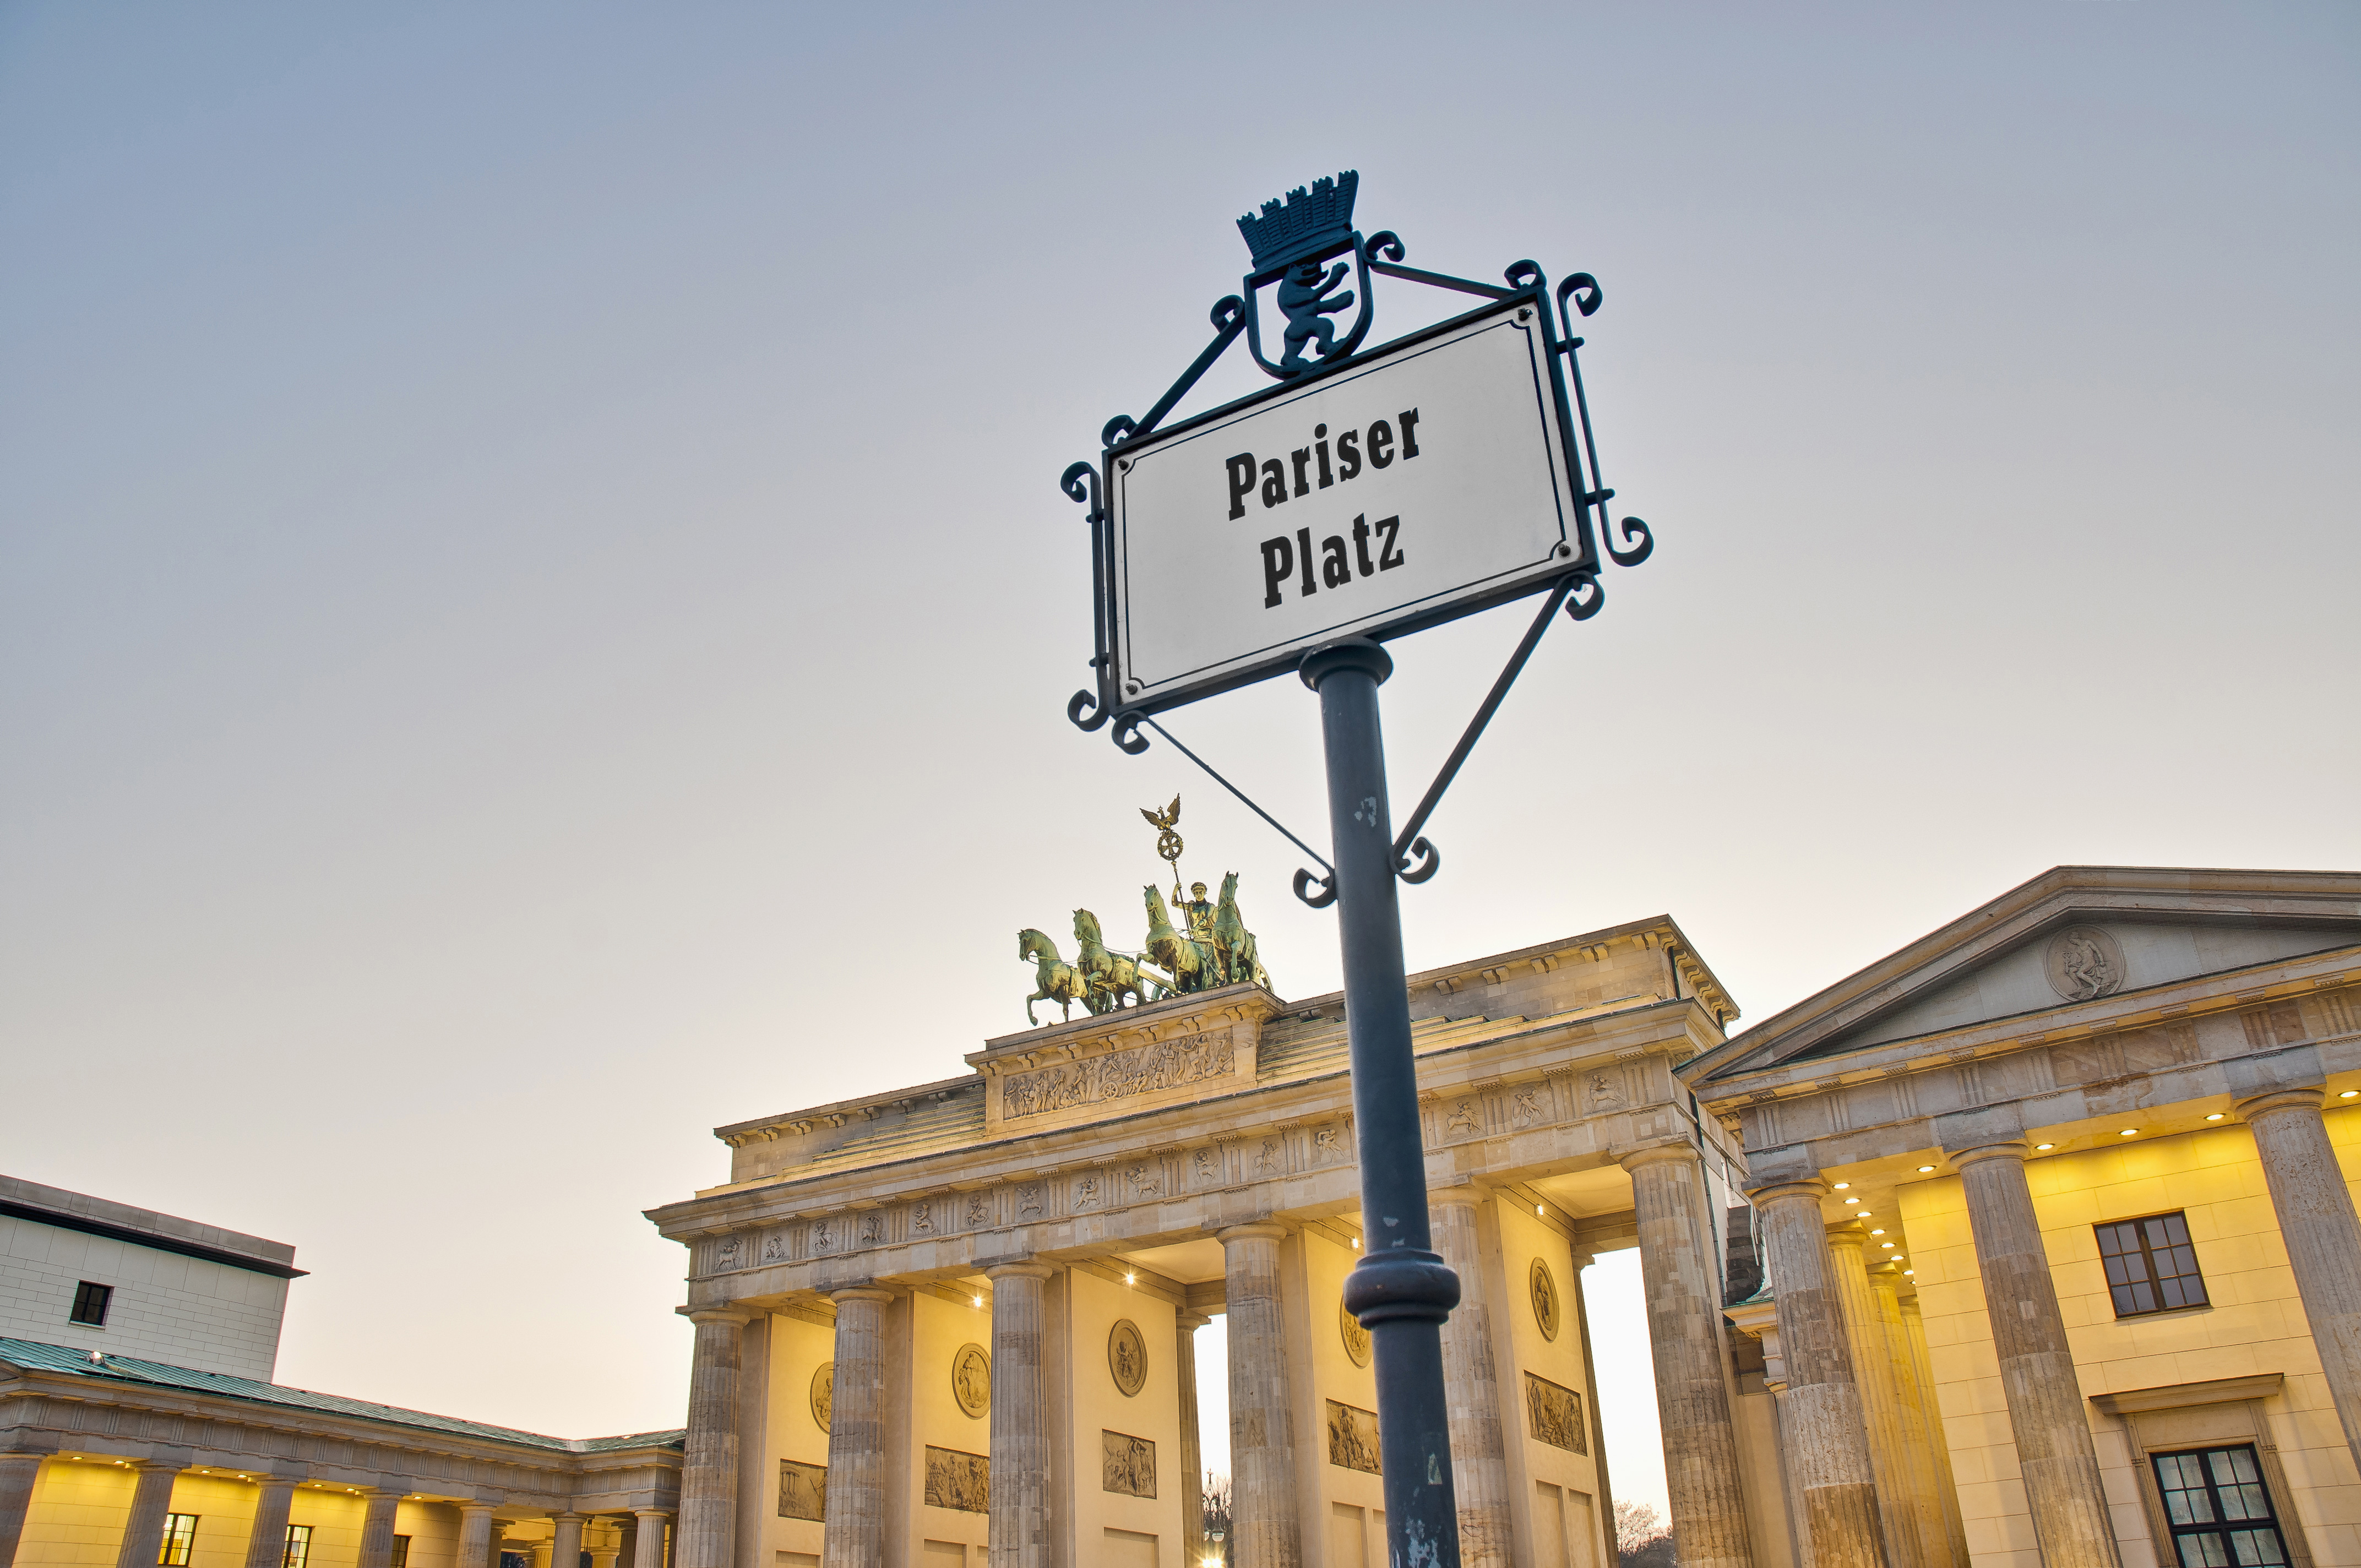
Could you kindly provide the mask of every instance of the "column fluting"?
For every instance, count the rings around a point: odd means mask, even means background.
[[[553,1516],[554,1531],[550,1555],[551,1568],[578,1568],[582,1547],[584,1515],[566,1510]],[[382,1564],[373,1564],[364,1562],[359,1568],[382,1568]]]
[[[1904,1431],[1899,1391],[1894,1384],[1878,1311],[1869,1281],[1864,1254],[1869,1238],[1857,1220],[1828,1229],[1831,1274],[1854,1371],[1890,1568],[1925,1568],[1914,1472]]]
[[[456,1552],[455,1568],[497,1568],[490,1556],[494,1528],[494,1505],[466,1502],[458,1506],[460,1527]]]
[[[686,1313],[695,1327],[690,1394],[679,1503],[679,1539],[675,1546],[679,1568],[733,1568],[739,1460],[739,1380],[742,1331],[752,1314],[738,1309],[707,1309]],[[574,1564],[557,1563],[553,1552],[552,1568],[575,1568]]]
[[[2324,1126],[2322,1090],[2285,1089],[2243,1101],[2235,1107],[2252,1132],[2291,1268],[2345,1435],[2356,1463],[2361,1463],[2361,1226],[2341,1166]]]
[[[1885,1552],[1859,1392],[1835,1286],[1821,1206],[1828,1186],[1815,1178],[1770,1186],[1753,1193],[1773,1288],[1788,1395],[1782,1409],[1784,1461],[1794,1467],[1805,1513],[1797,1527],[1808,1534],[1814,1568],[1885,1568]]]
[[[1867,1277],[1876,1311],[1888,1382],[1894,1390],[1902,1441],[1901,1456],[1911,1471],[1911,1501],[1916,1515],[1918,1546],[1927,1568],[1968,1568],[1964,1558],[1955,1557],[1940,1495],[1949,1484],[1947,1465],[1938,1463],[1944,1437],[1925,1404],[1907,1342],[1908,1331],[1900,1310],[1899,1266],[1890,1262],[1869,1269]]]
[[[26,1453],[0,1453],[0,1568],[12,1568],[44,1455]]]
[[[2017,1140],[1952,1151],[1952,1162],[1961,1176],[1990,1323],[2028,1507],[2045,1568],[2120,1568],[2112,1521],[2070,1351],[2026,1173],[2026,1145]]]
[[[1513,1546],[1501,1399],[1492,1337],[1491,1314],[1478,1254],[1477,1210],[1489,1195],[1478,1188],[1462,1187],[1434,1190],[1430,1197],[1430,1222],[1434,1248],[1461,1280],[1461,1298],[1441,1332],[1462,1563],[1465,1568],[1510,1568]]]
[[[985,1271],[993,1285],[990,1433],[989,1557],[991,1568],[1049,1568],[1052,1557],[1050,1470],[1044,1359],[1044,1285],[1053,1270],[1045,1264],[1024,1262],[992,1266]]]
[[[1301,1568],[1301,1560],[1287,1344],[1279,1281],[1279,1245],[1286,1232],[1279,1224],[1265,1223],[1231,1227],[1217,1234],[1224,1248],[1232,1466],[1232,1534],[1239,1568]]]
[[[396,1514],[402,1495],[388,1489],[374,1489],[365,1494],[365,1512],[357,1559],[357,1568],[389,1568],[395,1529]]]
[[[884,1561],[885,1549],[886,1414],[885,1309],[894,1297],[884,1288],[862,1286],[832,1293],[836,1312],[833,1385],[824,1529],[823,1568],[871,1568]],[[675,1568],[692,1568],[682,1561]]]
[[[134,1466],[137,1475],[133,1496],[118,1551],[117,1568],[154,1568],[159,1557],[164,1526],[180,1468],[176,1464],[143,1462]]]
[[[1632,1184],[1671,1513],[1684,1568],[1752,1568],[1735,1435],[1721,1358],[1719,1272],[1708,1252],[1712,1230],[1703,1214],[1700,1159],[1695,1148],[1684,1142],[1642,1149],[1620,1158]]]
[[[669,1515],[664,1510],[639,1509],[634,1511],[636,1528],[633,1539],[634,1568],[666,1568],[666,1533],[669,1521]]]
[[[257,1476],[258,1493],[251,1522],[245,1568],[282,1568],[292,1494],[298,1484],[299,1477]]]

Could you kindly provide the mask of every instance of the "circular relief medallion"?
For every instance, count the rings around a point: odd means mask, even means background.
[[[951,1379],[954,1396],[961,1410],[971,1418],[983,1418],[990,1409],[991,1390],[990,1359],[987,1353],[978,1344],[972,1343],[960,1346],[952,1360]]]
[[[1119,1320],[1110,1330],[1107,1351],[1110,1372],[1118,1389],[1127,1397],[1137,1396],[1145,1386],[1147,1375],[1147,1356],[1144,1338],[1137,1325],[1129,1320]]]
[[[823,1431],[830,1431],[832,1413],[833,1361],[820,1364],[813,1376],[809,1387],[809,1400],[811,1415],[817,1426]]]
[[[2088,927],[2070,927],[2051,940],[2045,959],[2048,983],[2059,995],[2070,1001],[2087,1001],[2119,991],[2125,979],[2125,957],[2114,938],[2103,929]]]
[[[1357,1366],[1368,1366],[1371,1356],[1371,1340],[1369,1332],[1339,1299],[1340,1335],[1347,1356]]]
[[[1532,1265],[1529,1276],[1531,1300],[1537,1324],[1546,1340],[1554,1341],[1560,1325],[1560,1299],[1553,1275],[1544,1260],[1536,1257]]]

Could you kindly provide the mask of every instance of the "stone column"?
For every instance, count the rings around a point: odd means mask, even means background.
[[[364,1492],[365,1512],[357,1561],[357,1568],[390,1568],[397,1508],[401,1498],[401,1493],[382,1488]]]
[[[1942,1512],[1951,1559],[1957,1568],[1966,1568],[1971,1560],[1957,1496],[1956,1480],[1949,1454],[1948,1438],[1932,1375],[1920,1302],[1915,1294],[1899,1301],[1904,1342],[1929,1437],[1929,1453],[1937,1483],[1937,1499]]]
[[[133,1466],[137,1478],[132,1500],[118,1550],[117,1568],[154,1568],[160,1553],[162,1534],[179,1470],[175,1464],[143,1462]]]
[[[1740,1468],[1720,1349],[1719,1275],[1708,1248],[1712,1232],[1702,1212],[1701,1160],[1692,1146],[1680,1142],[1645,1148],[1622,1157],[1620,1163],[1631,1176],[1671,1513],[1684,1568],[1751,1568]]]
[[[571,1511],[553,1515],[554,1535],[550,1549],[550,1568],[578,1568],[582,1548],[584,1516]],[[358,1568],[382,1568],[382,1564],[371,1564],[364,1561]]]
[[[1050,1469],[1044,1355],[1044,1289],[1052,1268],[1044,1264],[1023,1262],[994,1266],[984,1272],[993,1284],[990,1435],[989,1551],[991,1568],[1050,1568],[1052,1555]],[[839,1361],[840,1400],[843,1362]]]
[[[1902,1442],[1902,1457],[1910,1467],[1919,1548],[1927,1568],[1968,1568],[1965,1557],[1955,1555],[1940,1494],[1949,1485],[1948,1465],[1938,1466],[1944,1442],[1943,1434],[1927,1409],[1912,1359],[1899,1299],[1899,1266],[1889,1262],[1868,1270],[1868,1281],[1877,1314],[1887,1379],[1894,1392]]]
[[[709,1309],[686,1313],[696,1326],[689,1404],[679,1502],[678,1568],[733,1568],[739,1459],[739,1377],[741,1332],[752,1314],[737,1309]],[[576,1568],[575,1563],[558,1563],[553,1554],[552,1568]]]
[[[1859,1392],[1836,1293],[1821,1208],[1827,1184],[1813,1178],[1772,1186],[1753,1193],[1776,1304],[1781,1348],[1788,1391],[1781,1411],[1785,1460],[1795,1472],[1804,1511],[1798,1527],[1809,1539],[1813,1568],[1885,1568],[1885,1554]]]
[[[282,1568],[292,1493],[299,1482],[299,1477],[258,1476],[258,1495],[251,1523],[245,1568]]]
[[[0,1454],[0,1568],[12,1568],[29,1508],[30,1500],[44,1456],[38,1453],[12,1453]]]
[[[494,1533],[494,1505],[479,1503],[464,1503],[458,1506],[460,1527],[456,1552],[455,1568],[499,1568],[492,1557]]]
[[[2019,1140],[1951,1151],[1953,1166],[1960,1172],[2009,1417],[2030,1512],[2044,1568],[2120,1568],[2111,1519],[2076,1373],[2025,1171],[2026,1146]]]
[[[885,1517],[886,1425],[885,1308],[894,1296],[884,1288],[863,1287],[839,1290],[831,1296],[836,1308],[833,1387],[824,1527],[823,1568],[869,1568],[884,1561],[888,1522]],[[999,1526],[996,1511],[991,1527],[996,1542]],[[675,1568],[692,1568],[685,1561]]]
[[[1233,1489],[1232,1532],[1238,1568],[1302,1568],[1284,1313],[1280,1296],[1279,1246],[1286,1232],[1277,1223],[1262,1223],[1232,1227],[1217,1234],[1224,1248]]]
[[[1433,1246],[1461,1280],[1461,1300],[1442,1327],[1441,1336],[1462,1563],[1466,1568],[1510,1568],[1513,1540],[1499,1384],[1479,1254],[1477,1211],[1489,1194],[1471,1185],[1437,1190],[1430,1194],[1430,1223]]]
[[[666,1568],[666,1534],[669,1514],[664,1510],[635,1509],[634,1554],[634,1568]]]
[[[1869,1238],[1856,1220],[1827,1228],[1832,1279],[1854,1372],[1890,1568],[1925,1568],[1914,1470],[1904,1429],[1899,1391],[1894,1384],[1878,1310],[1869,1282],[1863,1255]]]
[[[1203,1479],[1195,1348],[1195,1331],[1210,1323],[1210,1317],[1183,1309],[1176,1314],[1176,1368],[1180,1409],[1179,1461],[1184,1486],[1181,1523],[1181,1568],[1198,1568],[1203,1558]]]
[[[2315,1088],[2283,1089],[2239,1102],[2235,1109],[2251,1128],[2299,1292],[2345,1435],[2356,1463],[2361,1463],[2361,1223],[2323,1118],[2323,1091]]]
[[[614,1568],[636,1568],[637,1548],[637,1523],[635,1515],[626,1514],[618,1518],[618,1547],[613,1556]]]

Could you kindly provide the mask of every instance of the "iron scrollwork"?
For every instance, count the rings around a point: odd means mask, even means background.
[[[1237,221],[1253,259],[1239,293],[1222,297],[1209,313],[1214,336],[1144,417],[1113,416],[1102,430],[1102,463],[1075,462],[1061,476],[1061,490],[1087,507],[1093,557],[1095,689],[1077,690],[1067,705],[1068,718],[1085,732],[1109,727],[1112,742],[1130,755],[1148,749],[1141,726],[1154,729],[1298,846],[1305,846],[1153,721],[1148,710],[1122,707],[1115,685],[1111,514],[1102,489],[1118,472],[1118,453],[1148,436],[1242,334],[1257,367],[1282,382],[1337,369],[1359,355],[1374,323],[1374,284],[1379,276],[1502,302],[1529,297],[1551,363],[1563,355],[1565,372],[1554,388],[1567,471],[1575,483],[1576,503],[1565,573],[1549,585],[1547,602],[1393,847],[1396,875],[1413,884],[1432,878],[1440,867],[1441,853],[1420,831],[1558,610],[1578,623],[1604,607],[1599,553],[1619,566],[1637,566],[1653,553],[1653,531],[1637,516],[1614,519],[1608,507],[1615,495],[1601,476],[1574,327],[1600,310],[1604,291],[1594,275],[1576,270],[1552,286],[1537,262],[1521,258],[1503,270],[1504,286],[1407,266],[1407,247],[1391,229],[1364,236],[1352,225],[1358,172],[1349,170],[1292,191]],[[1287,323],[1278,360],[1264,352],[1257,305],[1263,290],[1276,284],[1274,302]],[[1315,854],[1326,875],[1299,870],[1294,891],[1311,907],[1325,907],[1336,899],[1334,871]],[[1352,325],[1339,336],[1334,320],[1355,309]]]

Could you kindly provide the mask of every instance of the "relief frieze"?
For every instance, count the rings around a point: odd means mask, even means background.
[[[1236,1050],[1227,1031],[1217,1034],[1198,1034],[1113,1052],[1092,1059],[1004,1077],[1001,1080],[1001,1114],[1008,1120],[1094,1104],[1230,1076],[1235,1070]]]

